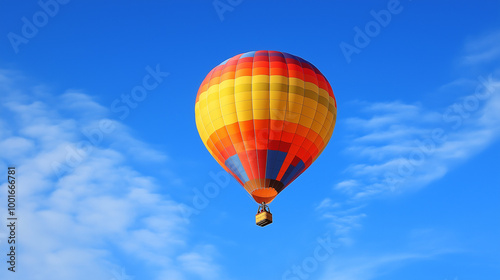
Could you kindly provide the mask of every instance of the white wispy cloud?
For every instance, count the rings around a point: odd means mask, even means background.
[[[337,197],[340,192],[348,198],[341,202],[327,197],[315,208],[331,229],[341,245],[353,245],[352,230],[362,227],[362,220],[370,215],[363,210],[369,199],[389,195],[393,195],[416,190],[446,175],[449,170],[487,148],[500,136],[500,82],[490,77],[478,87],[478,91],[462,97],[456,103],[440,112],[430,110],[419,104],[405,104],[398,102],[377,103],[363,106],[363,114],[369,113],[369,118],[353,118],[345,120],[352,133],[345,151],[356,160],[345,169],[346,178],[334,185]],[[470,108],[457,113],[454,108]],[[466,102],[475,102],[473,107]]]
[[[449,106],[431,110],[421,103],[405,103],[401,101],[379,102],[375,103],[357,102],[360,108],[359,113],[360,117],[352,117],[344,121],[349,130],[349,144],[344,151],[357,159],[346,170],[347,178],[336,184],[335,189],[348,195],[353,199],[363,199],[383,194],[403,192],[424,186],[442,177],[457,164],[465,161],[486,148],[497,139],[500,133],[500,86],[498,68],[492,69],[486,66],[500,57],[500,32],[496,31],[467,41],[464,47],[463,61],[478,68],[489,71],[484,75],[460,77],[436,89],[436,94],[453,92]]]
[[[0,279],[93,279],[116,280],[135,279],[132,272],[141,271],[140,277],[147,277],[151,279],[189,279],[194,275],[199,279],[216,279],[221,271],[215,261],[216,249],[208,244],[199,244],[190,240],[188,222],[183,215],[184,205],[160,193],[169,186],[148,174],[142,174],[133,167],[145,160],[162,164],[168,163],[168,157],[135,137],[125,125],[113,119],[107,107],[100,105],[90,96],[77,91],[70,91],[63,94],[52,94],[45,88],[36,86],[30,87],[23,85],[26,79],[18,77],[19,73],[0,71],[0,170],[6,170],[8,165],[15,164],[18,178],[18,254],[19,264],[18,271],[14,274],[3,268],[0,273]],[[2,227],[0,233],[2,241],[7,236],[6,227]],[[0,199],[6,202],[6,191],[0,194]],[[6,243],[2,242],[1,251],[6,252]],[[7,219],[3,210],[1,220]],[[1,184],[1,189],[6,190],[6,184]],[[129,267],[130,262],[138,265]]]
[[[358,116],[338,121],[344,123],[348,131],[344,153],[352,156],[353,160],[344,171],[345,177],[334,185],[335,198],[342,194],[347,198],[340,202],[336,199],[326,198],[317,205],[316,209],[335,234],[338,244],[351,245],[355,242],[352,237],[352,229],[361,228],[363,219],[368,219],[369,215],[364,208],[371,199],[417,190],[445,176],[449,171],[487,148],[500,137],[500,81],[498,69],[490,69],[482,76],[459,78],[436,89],[436,94],[440,94],[449,100],[449,106],[431,109],[421,103],[408,103],[401,101],[394,101],[370,103],[357,101],[352,103],[359,106]],[[457,252],[456,247],[448,244],[449,237],[442,238],[431,229],[412,231],[421,241],[417,247],[395,252],[366,253],[367,257],[336,258],[330,262],[321,279],[330,279],[343,280],[374,279],[397,266],[451,252]],[[470,65],[474,65],[476,70],[500,57],[499,45],[500,39],[499,33],[495,33],[468,43],[465,48],[466,54],[461,61]],[[432,248],[428,248],[430,240],[434,240]]]
[[[334,254],[331,259],[327,262],[326,268],[318,279],[353,280],[388,279],[392,279],[391,275],[397,274],[399,269],[407,265],[421,261],[437,259],[448,254],[457,254],[465,252],[458,248],[459,244],[453,234],[445,231],[426,228],[416,228],[408,232],[404,236],[400,237],[403,241],[399,246],[393,245],[377,252],[364,249],[350,253],[343,254],[342,256]]]
[[[207,245],[201,247],[195,252],[185,253],[177,257],[177,259],[180,263],[180,264],[184,269],[189,271],[193,274],[203,279],[218,279],[219,274],[220,275],[218,267],[213,265],[206,259],[211,260],[213,255],[215,254],[213,246]]]
[[[463,62],[470,65],[475,65],[483,63],[491,63],[497,62],[500,57],[500,49],[498,46],[500,43],[500,31],[495,31],[497,32],[492,32],[481,37],[469,39],[465,46],[465,50],[466,54],[463,59]]]
[[[330,279],[341,280],[366,280],[375,279],[407,263],[432,257],[432,254],[417,254],[395,253],[377,256],[368,256],[353,258],[335,258],[330,264],[324,274],[325,275],[318,279],[332,280]]]
[[[336,189],[349,195],[354,199],[360,199],[383,193],[401,192],[410,189],[421,187],[443,176],[458,163],[466,160],[489,146],[500,135],[500,81],[490,77],[477,79],[478,91],[466,93],[452,105],[439,111],[430,110],[419,104],[404,104],[400,102],[377,103],[366,107],[363,111],[372,117],[366,118],[351,118],[346,120],[353,136],[346,152],[356,157],[360,161],[351,164],[347,169],[348,178],[336,184]]]
[[[319,203],[320,204],[316,207],[316,211],[320,212],[322,219],[327,221],[327,224],[330,229],[332,237],[334,237],[334,241],[337,246],[348,246],[352,244],[353,240],[350,236],[351,231],[357,228],[361,227],[361,221],[368,215],[360,212],[364,205],[362,205],[347,207],[339,202],[335,202],[330,198],[326,198]]]

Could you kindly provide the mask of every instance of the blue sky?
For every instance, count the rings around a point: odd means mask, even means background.
[[[0,161],[0,171],[12,164],[18,169],[18,220],[17,273],[8,272],[6,261],[8,231],[4,225],[0,228],[1,279],[170,279],[317,279],[321,280],[434,279],[500,279],[500,178],[498,167],[500,124],[500,2],[432,1],[375,1],[314,3],[303,1],[148,1],[41,1],[4,1],[0,5]],[[194,101],[199,84],[212,68],[233,55],[254,50],[278,50],[301,56],[317,66],[331,82],[338,104],[337,125],[330,143],[318,160],[270,205],[276,222],[262,229],[254,225],[256,206],[240,185],[220,168],[203,146],[194,123]],[[7,183],[0,181],[0,209],[2,224],[6,223]],[[144,84],[148,80],[147,92],[128,105],[123,98]]]

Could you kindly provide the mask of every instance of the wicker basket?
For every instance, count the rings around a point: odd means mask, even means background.
[[[257,214],[256,217],[256,225],[263,227],[267,225],[272,223],[272,215],[270,212],[264,211],[262,212]]]

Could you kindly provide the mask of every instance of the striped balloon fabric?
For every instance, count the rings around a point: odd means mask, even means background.
[[[197,128],[203,142],[208,150],[221,166],[234,177],[252,196],[257,203],[269,203],[286,187],[312,164],[328,143],[334,129],[337,110],[336,101],[330,85],[327,80],[315,66],[301,58],[287,53],[272,51],[254,51],[235,56],[225,61],[210,71],[200,86],[196,99],[195,110]]]

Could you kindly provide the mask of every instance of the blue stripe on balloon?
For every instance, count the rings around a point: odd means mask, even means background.
[[[243,183],[244,183],[250,180],[237,154],[235,154],[227,159],[225,162],[226,167],[232,171]]]
[[[266,173],[266,178],[269,179],[276,179],[286,157],[287,153],[281,151],[275,150],[268,150],[267,152]]]
[[[289,184],[291,180],[305,168],[305,165],[301,159],[300,161],[296,166],[290,165],[284,175],[281,181],[282,181],[285,186]]]

